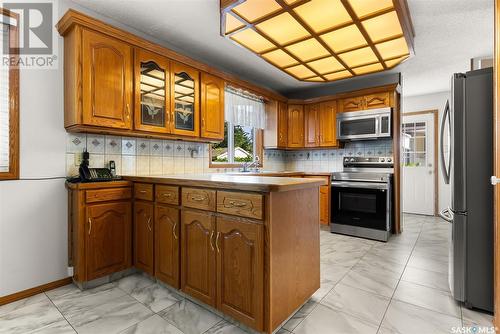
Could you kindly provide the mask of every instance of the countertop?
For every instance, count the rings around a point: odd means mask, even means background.
[[[123,176],[123,180],[139,182],[167,184],[185,186],[215,188],[262,192],[279,192],[318,187],[326,184],[325,179],[283,177],[265,176],[261,173],[249,176],[246,172],[244,175],[238,174],[190,174],[168,175],[125,176]]]
[[[291,176],[330,176],[333,174],[330,172],[312,172],[290,171],[261,171],[259,172],[231,172],[226,174],[230,175],[253,176],[276,176],[280,177]]]

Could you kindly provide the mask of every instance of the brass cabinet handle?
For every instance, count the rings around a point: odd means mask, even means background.
[[[235,207],[244,207],[248,204],[244,202],[230,201],[229,201],[229,204]]]
[[[217,232],[216,242],[215,243],[217,249],[217,253],[218,251],[220,254],[219,242],[220,232]]]
[[[171,197],[174,195],[171,193],[164,193],[160,196],[165,197]]]
[[[88,232],[89,236],[91,234],[92,226],[92,220],[89,216],[88,220],[89,224],[89,228]]]
[[[151,215],[148,219],[147,224],[149,231],[152,231],[152,227],[150,223],[151,223],[152,216],[151,218]]]
[[[202,196],[197,197],[193,196],[191,196],[191,200],[198,202],[201,202],[205,200],[206,198]]]
[[[139,193],[144,194],[148,193],[147,192],[146,190],[140,190]]]
[[[178,236],[176,234],[176,230],[177,222],[175,222],[172,230],[173,235],[175,239],[178,239]]]
[[[206,119],[202,118],[202,128],[205,128],[205,120]]]
[[[130,118],[130,114],[129,105],[127,102],[126,107],[126,118],[128,119]]]
[[[210,240],[210,244],[212,251],[216,250],[214,248],[213,242],[214,230],[211,231]]]

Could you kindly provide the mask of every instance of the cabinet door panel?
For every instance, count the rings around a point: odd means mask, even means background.
[[[305,130],[306,134],[305,139],[305,147],[314,147],[319,146],[319,138],[320,134],[319,129],[320,126],[319,121],[319,104],[312,104],[306,106],[304,113],[305,113]]]
[[[364,100],[365,102],[364,96],[359,96],[355,97],[345,98],[340,100],[339,111],[340,112],[358,111],[364,109]]]
[[[287,146],[288,122],[287,123],[288,118],[287,113],[288,115],[288,108],[287,104],[280,102],[278,104],[278,147],[282,148],[286,148]]]
[[[297,148],[304,147],[304,112],[303,105],[289,105],[288,110],[288,147]]]
[[[171,67],[171,87],[172,91],[171,95],[172,107],[171,105],[173,124],[171,131],[173,134],[197,137],[200,133],[199,119],[200,117],[199,108],[200,104],[199,99],[199,78],[200,74],[198,70],[183,64],[172,62]]]
[[[129,45],[113,38],[94,32],[83,30],[83,55],[82,59],[83,67],[83,124],[124,129],[131,129],[132,81],[132,50]]]
[[[113,203],[88,205],[86,214],[87,218],[86,225],[85,251],[86,257],[87,280],[90,280],[123,270],[131,266],[131,210],[130,201]]]
[[[155,212],[155,276],[159,279],[175,288],[179,288],[179,271],[180,261],[179,253],[180,243],[180,229],[179,218],[180,214],[179,209],[162,205],[157,205]]]
[[[134,263],[136,267],[151,275],[154,273],[154,231],[154,208],[152,203],[137,201],[134,204]]]
[[[135,98],[134,128],[140,130],[161,133],[166,133],[170,132],[171,125],[170,110],[170,63],[168,59],[156,54],[136,47],[135,52],[134,70],[135,86],[134,94]]]
[[[217,308],[228,315],[257,330],[263,330],[263,297],[264,293],[263,282],[264,277],[263,232],[263,226],[255,223],[246,223],[217,217]]]
[[[181,248],[181,289],[188,294],[211,306],[215,306],[216,282],[216,256],[213,241],[215,233],[215,219],[209,212],[197,212],[186,210],[182,210]]]
[[[336,119],[337,101],[328,101],[320,104],[320,115],[319,119],[320,127],[320,146],[328,147],[332,147],[337,146],[336,131]]]
[[[201,136],[205,138],[224,140],[224,81],[217,77],[202,72],[201,79]]]
[[[367,95],[365,96],[365,100],[366,108],[369,109],[374,109],[388,107],[390,106],[390,96],[389,92],[380,92],[382,93],[378,93]]]

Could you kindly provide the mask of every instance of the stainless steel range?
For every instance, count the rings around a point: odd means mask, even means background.
[[[392,204],[393,200],[392,187],[394,167],[392,157],[344,157],[344,171],[332,174],[332,200],[331,204],[332,210],[331,232],[344,234],[383,241],[387,241],[391,234],[393,215],[393,209]]]

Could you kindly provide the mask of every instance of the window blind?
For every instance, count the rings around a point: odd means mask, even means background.
[[[10,119],[9,96],[9,70],[8,66],[0,66],[0,172],[9,172],[10,163],[9,158],[9,153],[10,145],[9,140],[10,130],[9,123]],[[6,24],[0,24],[0,49],[1,54],[4,54],[3,49],[4,41],[9,39],[9,26]]]

